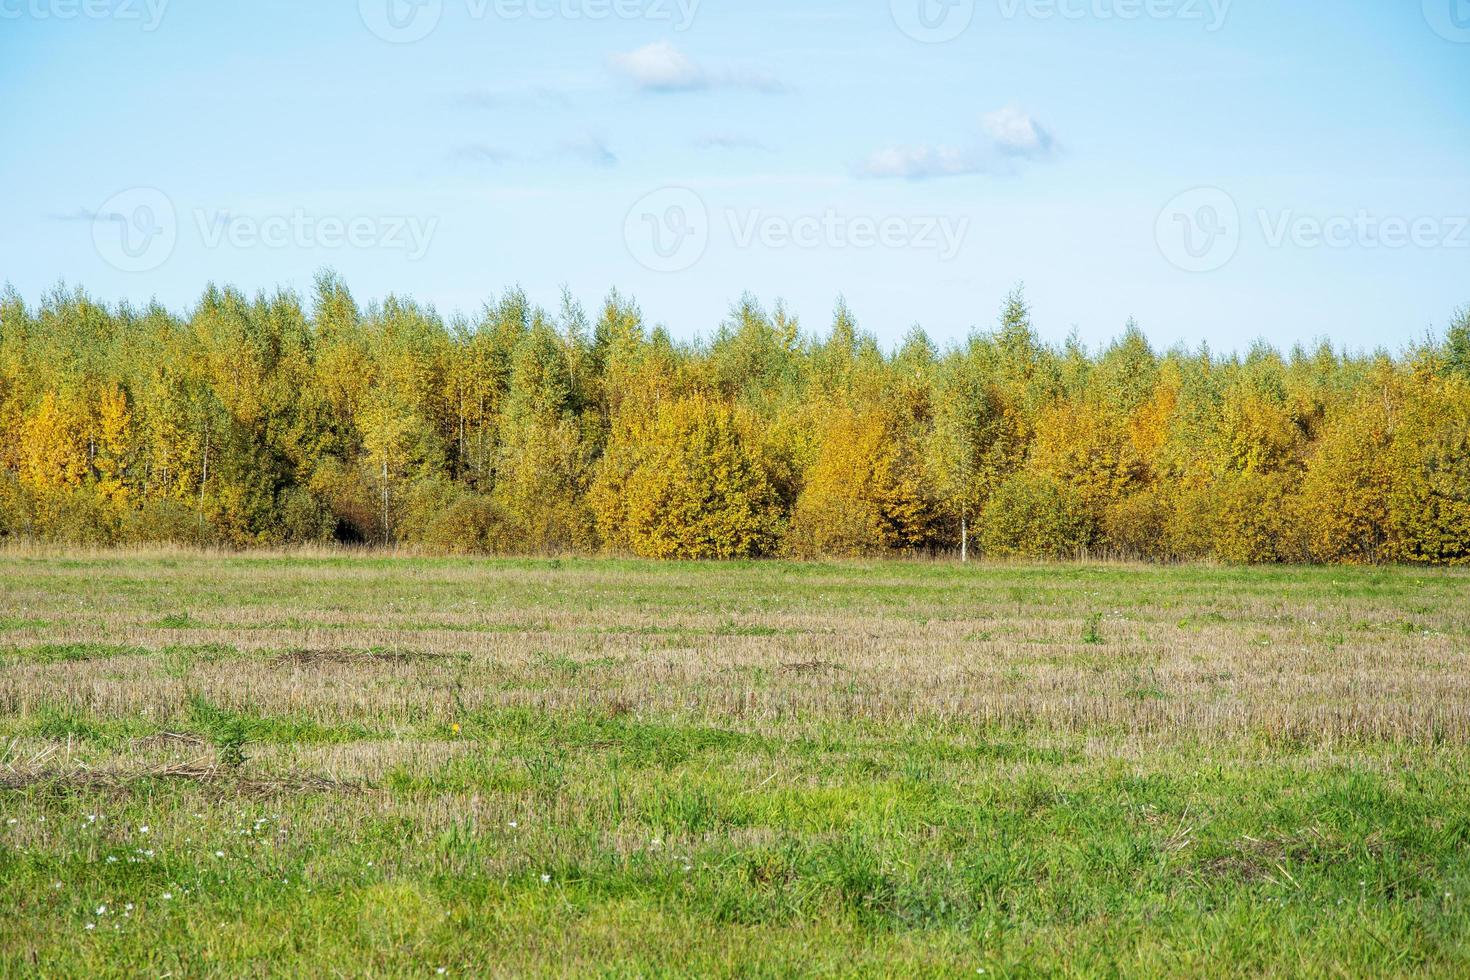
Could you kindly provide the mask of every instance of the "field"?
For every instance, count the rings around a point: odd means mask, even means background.
[[[1470,975],[1470,575],[1452,571],[1180,567],[722,564],[444,561],[362,557],[0,553],[0,973],[7,976],[436,975],[1332,975]]]

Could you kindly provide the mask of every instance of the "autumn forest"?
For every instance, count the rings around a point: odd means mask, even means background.
[[[334,541],[473,554],[626,554],[659,559],[921,555],[1047,558],[1085,556],[1238,562],[1470,564],[1470,310],[1403,351],[1353,355],[1325,346],[1281,352],[1264,345],[1225,356],[1202,349],[1154,350],[1133,323],[1105,350],[1042,342],[1019,289],[965,342],[940,349],[916,328],[895,351],[884,350],[839,302],[831,327],[808,332],[784,309],[744,299],[710,338],[685,343],[644,322],[636,305],[615,292],[590,316],[569,297],[552,313],[512,290],[472,319],[448,318],[401,298],[361,307],[338,277],[323,273],[307,299],[210,287],[189,314],[102,304],[80,291],[60,287],[32,308],[12,290],[0,296],[0,538],[86,544],[173,542],[243,547]]]

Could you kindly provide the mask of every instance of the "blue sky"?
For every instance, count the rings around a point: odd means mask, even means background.
[[[1008,288],[1024,280],[1042,335],[1105,342],[1133,315],[1156,343],[1241,348],[1262,337],[1283,346],[1324,337],[1351,348],[1397,347],[1445,324],[1470,291],[1470,0],[739,0],[0,0],[0,180],[8,190],[0,274],[32,302],[63,279],[104,298],[191,305],[207,281],[307,290],[316,269],[335,267],[364,301],[395,292],[464,313],[516,283],[550,306],[564,285],[591,307],[616,286],[679,337],[710,333],[743,291],[786,303],[808,328],[825,330],[840,293],[866,328],[893,344],[916,322],[942,343],[990,325]]]

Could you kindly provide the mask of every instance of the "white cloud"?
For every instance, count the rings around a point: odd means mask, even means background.
[[[897,178],[915,180],[964,175],[1009,173],[1015,171],[1018,160],[1042,160],[1054,155],[1056,145],[1053,135],[1025,111],[1015,107],[1007,107],[981,117],[982,139],[968,146],[936,145],[884,148],[870,155],[859,168],[860,175],[875,178]]]
[[[660,41],[627,53],[613,54],[609,60],[612,67],[642,89],[663,92],[687,91],[709,88],[710,80],[708,74],[668,41]]]
[[[659,41],[627,53],[615,53],[608,58],[610,68],[627,79],[640,90],[652,93],[669,93],[699,91],[715,88],[742,88],[771,93],[784,91],[785,87],[778,81],[767,76],[739,70],[710,70],[698,64],[668,41]]]
[[[984,116],[981,123],[998,151],[1016,156],[1039,157],[1048,155],[1052,150],[1054,142],[1051,134],[1028,113],[1015,106],[1010,106]]]
[[[878,151],[869,157],[861,169],[862,175],[870,177],[920,179],[939,176],[952,176],[983,171],[976,162],[966,157],[966,152],[954,147],[937,146],[933,147],[892,147]]]

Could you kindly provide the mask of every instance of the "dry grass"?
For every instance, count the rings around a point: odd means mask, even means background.
[[[1467,960],[1460,913],[1442,897],[1470,885],[1467,750],[1470,745],[1470,575],[1445,571],[1162,569],[1138,566],[748,565],[675,566],[620,562],[408,560],[383,556],[72,552],[12,549],[0,559],[0,809],[15,815],[0,865],[19,882],[0,944],[33,952],[56,973],[279,973],[286,953],[314,973],[495,972],[760,973],[1026,972],[1228,973],[1457,971]],[[170,911],[72,949],[91,907],[187,887],[199,898],[189,919]],[[1216,968],[1183,952],[1210,935],[1227,950]],[[1345,930],[1368,919],[1392,951]],[[166,871],[138,856],[168,847]],[[1292,952],[1296,929],[1319,937]],[[27,973],[22,953],[0,966]],[[314,915],[310,936],[290,923]]]
[[[1268,739],[1444,741],[1470,736],[1465,577],[1430,573],[1411,623],[1397,593],[1380,598],[1315,589],[1221,585],[1204,614],[1154,590],[1180,571],[1104,568],[1074,587],[1043,584],[1027,593],[1034,569],[989,570],[968,581],[943,570],[908,566],[869,568],[854,582],[835,569],[809,572],[789,604],[739,608],[761,573],[699,568],[645,573],[584,563],[559,572],[531,565],[348,563],[326,574],[311,565],[223,561],[201,583],[192,560],[171,567],[139,562],[110,567],[42,565],[6,592],[0,618],[20,624],[0,636],[16,652],[0,683],[0,710],[25,718],[44,707],[71,706],[104,716],[168,716],[188,691],[236,710],[267,704],[328,725],[374,722],[414,704],[423,722],[447,724],[464,711],[526,707],[556,712],[604,699],[760,731],[778,730],[789,718],[864,717],[879,722],[919,717],[1076,731],[1188,732],[1211,738],[1256,733]],[[187,677],[160,676],[160,654],[174,647],[231,649],[192,666]],[[648,590],[682,575],[694,581],[632,608],[618,602],[624,588]],[[76,662],[27,662],[26,648],[41,644],[79,649]],[[1083,643],[1083,623],[1093,609],[1105,613],[1101,645]],[[853,589],[873,590],[873,602],[854,601]],[[1356,574],[1310,572],[1317,582]],[[1235,574],[1189,570],[1195,580]],[[156,625],[169,615],[188,617],[167,629]]]

